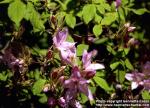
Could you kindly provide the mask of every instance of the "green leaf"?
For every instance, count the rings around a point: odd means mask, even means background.
[[[24,18],[27,20],[29,20],[32,15],[32,12],[35,11],[34,6],[31,2],[28,2],[26,8],[26,12]]]
[[[81,93],[80,95],[81,99],[80,100],[82,101],[79,101],[83,104],[85,104],[88,100],[87,96],[85,94]]]
[[[85,5],[83,8],[82,15],[83,13],[83,19],[86,24],[88,24],[94,17],[96,12],[96,8],[95,5],[91,4],[87,4],[89,5]]]
[[[109,45],[107,45],[107,49],[111,54],[116,55],[116,51]]]
[[[66,14],[66,15],[65,19],[68,26],[72,28],[74,28],[76,23],[76,19],[75,16],[74,16],[71,14]]]
[[[111,89],[108,84],[105,80],[99,77],[95,77],[93,78],[94,80],[98,85],[99,86],[102,88],[106,91],[110,91]]]
[[[142,93],[142,98],[146,100],[150,100],[150,95],[149,91],[144,90]]]
[[[102,25],[100,24],[96,25],[93,27],[93,33],[96,34],[94,35],[98,37],[102,32]]]
[[[5,73],[0,73],[0,80],[2,81],[6,81],[8,76],[7,73],[5,76]]]
[[[44,85],[46,81],[45,79],[40,79],[36,81],[33,86],[32,89],[33,94],[36,95],[40,94],[43,89]]]
[[[66,41],[70,42],[74,42],[74,39],[69,35],[66,40]]]
[[[95,41],[94,43],[97,44],[102,44],[108,41],[108,38],[106,37],[102,37],[104,38],[101,38]]]
[[[97,23],[100,23],[102,19],[102,17],[100,15],[96,14],[95,15],[94,21]]]
[[[10,3],[14,0],[4,0],[0,2],[0,4],[6,3]]]
[[[92,2],[97,4],[98,3],[103,3],[101,4],[105,3],[105,0],[93,0]]]
[[[98,11],[100,14],[104,14],[105,13],[105,9],[102,5],[98,5],[96,6]]]
[[[77,46],[77,56],[82,56],[83,52],[85,49],[88,50],[89,46],[84,44],[81,44]]]
[[[125,62],[126,67],[131,70],[135,69],[134,68],[130,62],[129,59],[126,59]]]
[[[104,3],[100,6],[103,6],[107,11],[111,11],[111,7],[108,3]]]
[[[119,81],[117,82],[123,83],[125,79],[126,72],[121,70],[117,70],[115,71],[116,75],[116,81]]]
[[[124,52],[126,56],[129,52],[131,50],[129,49],[131,48],[124,48]]]
[[[117,68],[119,66],[120,62],[113,62],[115,63],[111,63],[110,68],[113,70]]]
[[[40,94],[39,102],[43,104],[47,103],[48,97],[47,98],[46,94],[42,94],[41,96]]]
[[[148,12],[148,10],[144,8],[140,9],[132,9],[131,11],[138,15],[141,15],[145,13],[146,12]]]
[[[25,14],[26,10],[26,5],[22,2],[20,0],[16,0],[10,4],[8,8],[8,15],[11,20],[16,23],[16,24],[19,28],[20,22],[23,18]]]
[[[30,21],[33,26],[34,32],[43,31],[44,31],[45,28],[43,23],[41,19],[40,20],[40,16],[39,13],[34,10],[33,10],[31,14]]]
[[[113,13],[109,13],[105,14],[105,15],[101,22],[102,25],[109,25],[114,22],[117,18],[117,13],[115,12],[111,12]]]
[[[57,27],[61,27],[64,22],[64,20],[66,13],[61,11],[62,12],[57,12],[57,14],[55,16],[57,20]]]

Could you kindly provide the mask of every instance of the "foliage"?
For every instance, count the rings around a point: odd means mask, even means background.
[[[66,95],[73,91],[70,86],[65,83],[70,81],[70,84],[74,84],[74,76],[78,83],[77,91],[74,102],[79,103],[84,107],[88,106],[92,107],[96,105],[96,100],[107,99],[115,100],[124,99],[150,99],[149,91],[145,89],[147,86],[145,80],[141,79],[145,85],[140,84],[136,89],[138,92],[134,93],[134,89],[132,90],[133,79],[128,81],[127,74],[138,70],[138,73],[142,73],[143,68],[148,61],[150,61],[150,32],[149,24],[150,12],[150,1],[148,0],[143,1],[137,0],[121,0],[121,3],[114,0],[0,0],[0,50],[0,96],[0,107],[36,107],[34,108],[43,107],[63,107],[65,104],[63,100]],[[90,100],[89,91],[91,91],[94,99],[94,103]],[[87,61],[88,67],[84,61],[84,56],[90,57]],[[80,75],[73,74],[78,69]],[[88,94],[79,89],[83,88]],[[69,107],[76,107],[68,103]],[[91,66],[93,70],[88,71]],[[149,68],[145,69],[150,72]],[[79,85],[83,82],[83,86]],[[57,42],[54,41],[57,37]],[[126,96],[122,94],[128,94]],[[105,68],[101,67],[104,65]]]

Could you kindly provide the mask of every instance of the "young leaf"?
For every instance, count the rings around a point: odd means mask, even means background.
[[[99,86],[105,90],[108,91],[110,91],[111,88],[109,86],[107,82],[103,79],[99,77],[95,77],[93,78],[94,80],[98,85]]]
[[[81,44],[77,46],[77,56],[82,56],[84,49],[88,50],[89,46],[84,44]]]
[[[113,13],[107,13],[104,17],[101,22],[102,25],[109,25],[117,19],[117,13],[115,12],[111,12]]]
[[[97,8],[97,9],[100,14],[104,14],[105,13],[105,9],[102,5],[98,5]]]
[[[2,0],[4,1],[0,1],[0,5],[1,4],[5,3],[3,4],[8,3],[9,3],[13,1],[14,0]]]
[[[125,79],[126,72],[121,70],[117,70],[115,71],[116,75],[116,81],[119,81],[117,82],[123,83]]]
[[[108,38],[106,37],[102,37],[104,38],[99,39],[94,42],[96,44],[102,44],[108,41]]]
[[[131,70],[135,69],[134,68],[130,62],[129,59],[126,59],[125,62],[126,67]]]
[[[40,95],[39,102],[43,104],[47,104],[46,103],[48,99],[48,96],[47,98],[46,93],[45,95],[44,93]]]
[[[83,8],[82,15],[83,13],[83,19],[86,24],[88,24],[94,17],[96,12],[96,8],[95,5],[91,4],[87,4],[89,5],[85,5]]]
[[[96,14],[95,15],[94,21],[97,23],[100,23],[102,19],[102,17],[100,15]]]
[[[65,19],[68,26],[72,28],[74,28],[76,23],[76,19],[75,16],[74,16],[71,14],[66,14],[66,15]]]
[[[150,95],[149,91],[144,90],[142,93],[142,98],[146,100],[150,100]]]
[[[17,26],[19,27],[20,22],[23,18],[25,14],[26,10],[26,5],[22,2],[20,0],[16,0],[10,4],[8,8],[8,15],[11,20],[16,23]]]
[[[33,10],[31,15],[32,15],[30,18],[31,23],[33,26],[34,31],[37,32],[41,30],[41,31],[45,29],[44,25],[41,19],[40,20],[40,16],[39,13],[34,10]]]
[[[131,11],[138,15],[141,15],[145,13],[146,12],[148,12],[148,10],[144,8],[140,9],[132,9]]]
[[[110,64],[110,68],[113,70],[117,68],[119,66],[120,62],[115,62]]]
[[[40,94],[46,81],[47,80],[41,79],[40,79],[36,81],[33,86],[32,89],[33,94],[36,95]]]
[[[96,34],[94,35],[98,37],[102,32],[102,28],[101,24],[97,24],[99,25],[95,25],[93,28],[93,33]]]
[[[116,55],[116,51],[109,45],[107,45],[107,49],[111,54]]]

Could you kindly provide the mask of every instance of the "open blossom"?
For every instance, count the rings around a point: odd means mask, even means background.
[[[96,51],[92,51],[88,53],[86,50],[84,50],[82,58],[83,66],[83,70],[82,75],[87,78],[91,78],[96,74],[96,70],[100,69],[104,69],[104,65],[97,63],[93,63],[91,62],[92,58],[95,54],[93,53]]]
[[[80,72],[79,68],[76,66],[72,68],[72,72],[71,77],[67,80],[65,80],[63,85],[66,90],[64,98],[65,100],[66,106],[69,105],[75,108],[80,108],[82,107],[81,106],[79,102],[76,101],[77,95],[78,93],[82,93],[86,95],[89,99],[90,101],[93,100],[93,97],[91,92],[89,88],[88,87],[89,80],[84,79],[81,75]],[[79,106],[80,106],[80,107],[76,107]]]
[[[141,73],[136,71],[135,72],[126,74],[125,78],[130,81],[132,81],[131,84],[131,89],[136,89],[139,85],[143,86],[145,90],[149,90],[150,92],[150,62],[148,62],[143,66],[142,71]]]
[[[64,88],[67,88],[68,89],[66,94],[67,100],[70,100],[75,98],[78,92],[84,93],[89,99],[89,100],[93,100],[93,97],[91,92],[88,88],[88,86],[89,80],[84,79],[81,75],[80,72],[79,68],[77,67],[73,67],[71,77],[67,80],[64,82]]]
[[[53,40],[54,45],[60,52],[60,56],[63,61],[69,64],[74,65],[75,61],[76,54],[76,50],[75,43],[67,42],[66,41],[68,33],[68,29],[64,28],[66,29],[61,30],[63,31],[58,31],[54,37]]]

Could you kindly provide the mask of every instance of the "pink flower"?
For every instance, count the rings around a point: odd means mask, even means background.
[[[142,72],[140,73],[136,71],[136,72],[126,74],[125,77],[127,80],[131,81],[131,89],[135,89],[140,85],[142,85],[143,86],[145,90],[149,90],[150,92],[150,62],[146,62],[142,68]]]
[[[75,43],[67,42],[66,41],[68,33],[68,29],[64,28],[66,29],[61,30],[63,31],[58,31],[54,37],[53,40],[54,45],[60,52],[60,56],[62,60],[68,64],[74,65],[75,64],[76,50]]]
[[[56,47],[60,47],[62,44],[62,43],[66,41],[68,33],[68,29],[64,28],[66,29],[61,30],[63,31],[58,30],[56,33],[56,34],[53,39],[53,42]]]
[[[104,65],[97,63],[91,63],[92,58],[95,54],[95,50],[88,53],[86,50],[84,50],[82,58],[83,68],[83,70],[82,75],[87,78],[91,78],[96,74],[96,70],[100,69],[104,69],[105,68]]]
[[[93,100],[93,97],[91,92],[88,87],[88,83],[90,82],[82,77],[78,68],[79,67],[73,67],[71,77],[67,80],[64,82],[64,88],[68,89],[67,90],[66,95],[66,100],[69,101],[76,98],[78,92],[84,93],[89,99],[89,100]]]
[[[131,86],[131,88],[132,90],[137,88],[139,85],[143,85],[143,81],[142,80],[144,76],[144,74],[136,72],[131,73],[133,74],[129,74],[129,73],[125,75],[125,78],[130,81],[132,81]]]

